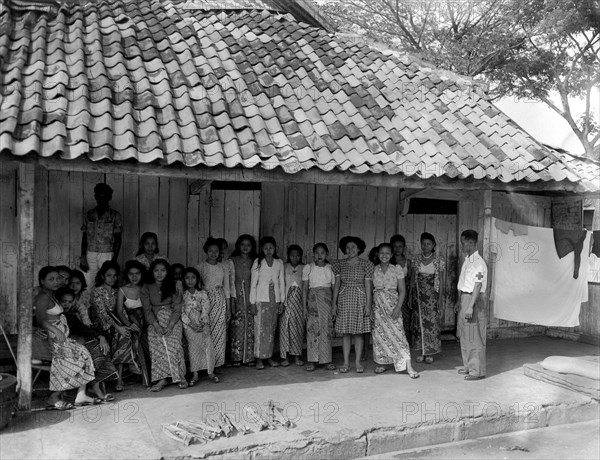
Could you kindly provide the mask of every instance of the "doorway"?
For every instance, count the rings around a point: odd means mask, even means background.
[[[456,299],[456,287],[458,279],[458,221],[457,217],[458,201],[417,198],[412,198],[410,202],[408,213],[399,217],[399,233],[405,237],[407,245],[407,253],[409,257],[420,252],[420,237],[423,232],[431,233],[436,239],[436,253],[445,260],[446,266],[445,277],[441,280],[440,291],[441,300],[440,309],[441,333],[454,333],[456,326],[456,315],[455,311]]]

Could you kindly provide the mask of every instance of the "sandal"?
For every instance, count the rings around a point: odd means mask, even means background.
[[[103,396],[105,397],[97,397],[100,399],[104,402],[110,402],[115,400],[115,398],[112,394],[108,393],[107,393]]]
[[[295,365],[300,367],[304,365],[305,363],[301,359],[297,358],[296,357],[295,364]]]
[[[262,363],[255,364],[256,369],[259,370],[263,370],[265,368],[264,363],[260,362]]]
[[[256,361],[252,361],[247,364],[249,368],[250,367],[255,367],[256,365]]]
[[[188,383],[189,387],[193,387],[194,386],[198,383],[198,380],[196,379],[191,379]]]
[[[235,362],[231,365],[234,367],[241,367],[241,362]]]
[[[208,376],[209,380],[211,380],[215,383],[219,383],[220,379],[214,374],[209,374]]]
[[[60,411],[70,410],[74,408],[74,406],[72,403],[63,401],[59,400],[52,404],[48,404],[45,409],[49,411],[53,410]]]
[[[381,374],[386,372],[387,370],[387,368],[383,366],[379,366],[375,368],[374,372],[377,374]]]
[[[434,362],[434,358],[431,356],[426,356],[424,360],[426,364],[432,364]]]
[[[306,367],[306,371],[311,372],[315,371],[316,367],[314,363],[313,365],[312,363],[310,364]]]
[[[149,391],[154,392],[159,392],[163,390],[167,385],[167,382],[165,381],[160,381],[157,383],[149,389]]]
[[[187,389],[188,387],[189,386],[187,381],[185,380],[183,380],[178,383],[178,388],[184,390],[182,389]]]
[[[420,377],[420,374],[418,372],[414,371],[413,372],[409,372],[409,377],[412,379],[416,379]]]
[[[339,368],[339,372],[342,373],[348,373],[349,369],[349,367],[343,366]]]
[[[280,365],[280,363],[272,359],[268,359],[268,362],[271,367],[279,367]]]
[[[362,367],[356,367],[356,370],[355,368],[356,373],[358,373],[362,374],[364,372],[364,368]]]
[[[326,367],[326,369],[332,371],[337,369],[337,366],[332,363],[329,363]]]
[[[283,367],[288,367],[290,364],[288,360],[286,359],[284,360],[279,364]]]
[[[417,361],[415,362],[422,363],[423,363],[424,359],[424,356],[418,356],[415,360]]]

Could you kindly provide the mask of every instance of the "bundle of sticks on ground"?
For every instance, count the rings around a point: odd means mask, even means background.
[[[203,419],[198,419],[179,421],[163,425],[163,432],[168,436],[187,445],[198,443],[203,444],[221,437],[230,437],[237,434],[243,435],[253,432],[278,429],[276,427],[292,428],[293,424],[285,415],[280,407],[276,406],[273,401],[269,401],[267,408],[264,412],[260,407],[248,405],[244,406],[241,419],[237,421],[237,417],[231,417],[227,413],[221,412],[206,415]]]

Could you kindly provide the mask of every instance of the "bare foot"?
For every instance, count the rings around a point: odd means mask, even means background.
[[[95,399],[87,395],[78,395],[75,400],[75,404],[77,405],[86,404],[93,404]]]

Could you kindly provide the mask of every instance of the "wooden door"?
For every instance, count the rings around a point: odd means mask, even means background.
[[[246,233],[252,235],[258,240],[260,224],[260,190],[233,190],[211,189],[210,196],[210,212],[209,235],[215,238],[225,238],[229,244],[227,258],[234,249],[234,245],[239,235]]]
[[[454,331],[456,323],[456,317],[454,309],[456,301],[456,287],[458,279],[458,237],[457,216],[453,214],[408,214],[399,218],[399,233],[405,237],[407,242],[407,254],[411,256],[420,252],[420,235],[424,232],[430,232],[435,238],[437,244],[436,251],[446,262],[446,270],[444,279],[440,288],[442,298],[441,307],[441,331]]]

